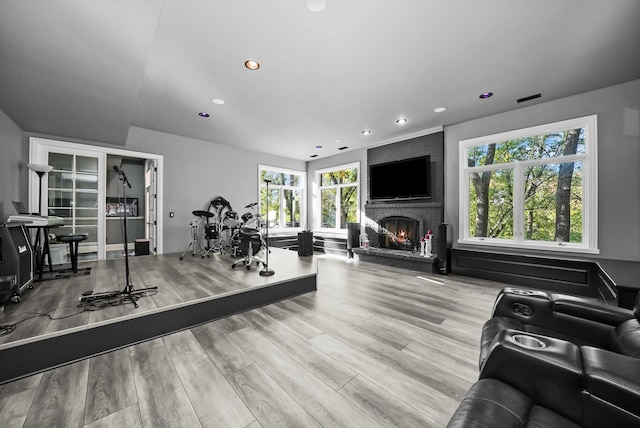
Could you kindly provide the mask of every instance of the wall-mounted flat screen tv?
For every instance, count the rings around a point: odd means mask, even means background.
[[[430,156],[423,156],[414,158],[379,164],[369,165],[369,196],[371,200],[417,199],[430,198],[431,194],[430,171]]]

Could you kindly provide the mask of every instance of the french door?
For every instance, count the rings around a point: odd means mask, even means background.
[[[88,238],[79,244],[78,253],[79,260],[95,260],[104,257],[104,231],[102,218],[105,208],[105,201],[100,192],[100,188],[104,188],[105,164],[105,155],[89,152],[73,151],[57,148],[46,151],[46,163],[54,168],[48,175],[48,190],[43,196],[42,206],[47,207],[47,214],[62,217],[64,222],[63,226],[51,229],[52,234],[85,234]]]
[[[157,252],[157,169],[158,161],[154,159],[149,159],[145,161],[145,232],[145,236],[149,241],[150,252],[154,254]]]
[[[161,155],[115,149],[53,140],[36,137],[30,137],[29,163],[44,164],[51,165],[53,169],[44,179],[41,204],[49,215],[63,217],[64,223],[63,227],[51,228],[50,233],[57,235],[71,233],[86,234],[88,239],[79,244],[79,260],[102,260],[106,258],[106,218],[107,182],[107,155],[113,155],[141,159],[145,159],[145,213],[145,235],[150,241],[150,250],[157,254],[163,254],[162,217],[162,205],[161,200],[163,189],[162,173],[163,159]],[[29,173],[29,208],[32,213],[38,210],[39,177],[34,173]]]

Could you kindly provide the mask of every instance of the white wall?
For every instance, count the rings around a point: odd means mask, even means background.
[[[445,127],[445,221],[452,226],[454,247],[463,247],[457,245],[459,209],[458,204],[458,144],[460,140],[579,117],[598,114],[598,130],[599,208],[598,217],[600,258],[640,261],[640,79],[631,82],[514,110],[508,112]]]
[[[9,215],[16,214],[11,201],[14,200],[20,200],[28,204],[28,175],[29,171],[27,167],[28,159],[28,151],[27,146],[24,142],[24,138],[22,130],[0,109],[0,223],[5,221]]]
[[[162,155],[164,156],[164,206],[164,253],[182,252],[189,242],[189,222],[195,218],[192,214],[193,210],[206,209],[210,201],[217,196],[222,196],[230,202],[234,210],[241,215],[246,211],[245,206],[258,200],[258,164],[303,171],[307,170],[304,162],[223,145],[135,127],[131,126],[124,149]],[[170,211],[175,213],[175,218],[169,218]]]

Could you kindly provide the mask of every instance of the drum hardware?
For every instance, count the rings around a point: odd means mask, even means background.
[[[207,243],[205,253],[208,257],[210,253],[214,253],[218,252],[223,254],[232,249],[232,238],[237,229],[240,225],[237,212],[233,211],[230,203],[224,198],[219,196],[210,201],[209,206],[209,210],[211,222],[207,226],[204,233]]]
[[[209,226],[214,226],[208,224],[209,218],[215,216],[211,213],[203,210],[195,210],[191,213],[198,218],[196,221],[190,221],[190,230],[191,240],[181,255],[179,259],[183,260],[184,256],[187,252],[191,251],[193,257],[199,252],[202,258],[209,256],[208,252],[201,243],[201,237],[202,235],[201,230],[208,231]]]

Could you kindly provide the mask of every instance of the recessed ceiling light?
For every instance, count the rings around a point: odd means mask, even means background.
[[[405,118],[401,118],[396,121],[396,123],[399,125],[403,125],[407,123],[407,119]]]
[[[201,112],[197,114],[200,115],[198,116],[205,118],[211,117],[209,116],[211,115],[205,112]]]
[[[225,104],[225,101],[222,99],[216,98],[212,98],[211,101],[212,103],[220,105]]]
[[[320,149],[324,146],[321,145],[316,145],[315,148]]]
[[[493,96],[493,94],[492,92],[484,92],[486,93],[482,93],[479,97],[479,98],[484,99],[491,98],[489,97]]]
[[[326,7],[327,1],[328,0],[306,0],[307,7],[311,10],[315,12],[321,11]]]
[[[435,109],[434,108],[434,112],[439,113],[446,111],[446,107],[439,107]]]
[[[369,130],[364,130],[363,129],[362,134],[366,136],[366,135],[370,135],[371,133],[371,131]]]
[[[344,147],[340,147],[337,149],[341,151],[349,148],[347,147],[349,146],[342,146]]]
[[[245,67],[251,70],[256,70],[260,68],[260,65],[257,61],[253,60],[248,60],[246,61],[245,62]]]
[[[310,156],[312,158],[318,157],[317,156],[319,155],[315,154]]]

